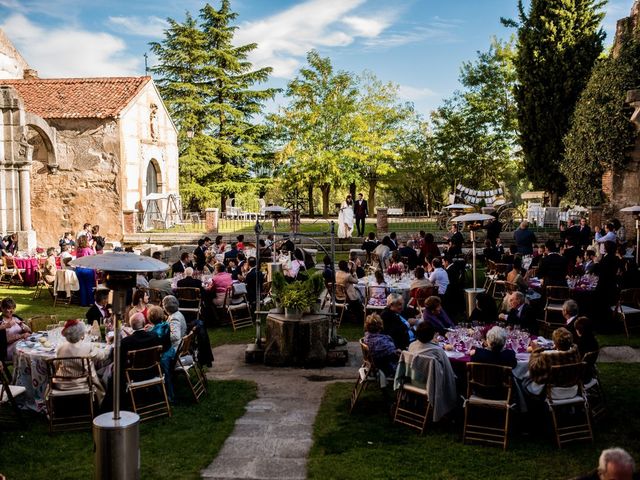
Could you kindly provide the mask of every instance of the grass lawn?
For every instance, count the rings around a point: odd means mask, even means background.
[[[640,364],[602,364],[601,377],[607,396],[609,416],[594,428],[595,444],[575,443],[558,450],[550,434],[527,436],[512,434],[508,450],[479,445],[462,445],[461,440],[462,422],[439,426],[430,426],[422,438],[414,430],[392,424],[388,416],[379,389],[372,388],[364,394],[353,415],[349,415],[348,410],[352,384],[338,383],[328,387],[314,427],[314,444],[310,453],[309,479],[401,479],[420,478],[461,480],[482,478],[503,479],[567,479],[595,468],[600,451],[611,446],[619,446],[628,450],[635,458],[639,458],[640,450],[640,419],[637,415],[637,400],[640,390],[637,379],[640,375]]]
[[[201,403],[195,404],[183,394],[178,399],[184,398],[184,402],[175,407],[171,418],[155,419],[140,425],[141,479],[200,479],[199,472],[214,459],[225,440],[233,429],[236,419],[244,414],[246,404],[256,397],[256,387],[253,383],[241,381],[209,381],[209,392],[201,399]],[[0,437],[0,471],[12,480],[67,479],[84,479],[93,478],[93,439],[90,431],[49,434],[46,419],[34,414],[25,421],[29,425],[25,430],[3,431]]]
[[[47,291],[43,291],[39,298],[34,300],[32,298],[35,289],[31,287],[13,286],[9,288],[4,287],[0,288],[0,298],[11,297],[14,299],[17,305],[16,314],[25,320],[36,315],[58,315],[60,321],[75,318],[84,318],[87,308],[76,305],[60,305],[53,309],[53,299]]]

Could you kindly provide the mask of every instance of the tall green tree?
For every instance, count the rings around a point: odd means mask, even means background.
[[[589,78],[594,63],[602,51],[602,43],[605,35],[600,26],[604,15],[602,8],[605,2],[596,0],[530,0],[529,13],[525,12],[522,0],[518,0],[519,22],[503,19],[504,25],[518,27],[517,55],[515,63],[518,79],[516,94],[521,145],[523,152],[526,173],[534,188],[547,190],[551,194],[552,202],[556,205],[565,189],[565,178],[558,169],[564,157],[563,138],[567,132],[576,103]]]
[[[594,68],[590,79],[577,104],[570,129],[565,138],[566,154],[560,169],[567,179],[567,193],[566,198],[580,205],[597,205],[603,202],[602,177],[604,171],[623,168],[628,160],[629,146],[632,145],[637,133],[630,119],[632,112],[625,102],[627,92],[640,84],[640,41],[633,37],[622,43],[619,53],[600,59]]]
[[[244,189],[250,180],[247,168],[254,157],[261,155],[264,133],[255,118],[262,111],[264,102],[275,95],[276,89],[253,89],[255,85],[265,82],[271,72],[271,68],[254,69],[247,59],[249,53],[258,47],[255,43],[238,46],[233,44],[237,14],[230,10],[230,0],[221,0],[219,9],[207,4],[200,10],[199,23],[189,13],[183,23],[168,18],[169,26],[162,41],[150,44],[160,63],[151,70],[157,77],[159,88],[178,126],[193,132],[192,140],[181,132],[180,137],[181,192],[192,208],[198,209],[220,194],[221,207],[224,211],[227,196]]]
[[[286,96],[289,102],[277,115],[269,117],[285,140],[281,153],[281,160],[286,166],[286,178],[290,187],[298,186],[308,192],[310,213],[314,212],[313,197],[313,186],[320,188],[322,195],[322,213],[326,218],[329,213],[330,192],[332,187],[345,185],[352,177],[349,168],[348,158],[352,140],[352,118],[356,109],[358,92],[353,75],[347,72],[335,71],[329,58],[321,57],[317,51],[312,50],[307,55],[307,66],[301,68],[298,75],[287,85]]]

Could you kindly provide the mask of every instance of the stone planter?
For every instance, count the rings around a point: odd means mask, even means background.
[[[303,315],[302,311],[297,309],[285,308],[285,318],[291,320],[299,320],[301,319]]]

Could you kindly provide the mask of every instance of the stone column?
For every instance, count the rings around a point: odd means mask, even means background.
[[[592,206],[588,207],[589,213],[589,223],[593,232],[594,226],[602,226],[603,222],[603,208],[600,206]]]
[[[137,216],[138,210],[134,209],[132,210],[123,210],[123,226],[124,234],[133,234],[137,232]]]
[[[20,200],[20,208],[21,230],[28,231],[32,229],[30,205],[30,199],[31,195],[30,188],[30,170],[29,166],[22,166],[19,170],[19,182],[20,188],[19,192]]]
[[[206,208],[205,211],[205,223],[206,231],[209,232],[218,233],[219,208]]]
[[[376,211],[376,225],[377,235],[380,236],[388,232],[388,208],[382,208],[378,207]]]

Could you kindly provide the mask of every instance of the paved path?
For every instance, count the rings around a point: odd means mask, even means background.
[[[267,367],[263,365],[249,365],[244,362],[245,345],[225,345],[214,349],[215,362],[213,368],[208,371],[207,378],[216,380],[243,379],[256,382],[258,386],[258,398],[247,405],[247,413],[237,420],[234,431],[227,439],[217,457],[202,473],[202,478],[223,480],[238,479],[305,479],[307,459],[312,443],[313,424],[327,384],[336,381],[354,381],[361,360],[358,343],[350,343],[349,348],[349,365],[338,368],[310,369]]]
[[[614,363],[618,362],[623,363],[635,363],[640,362],[640,349],[635,349],[629,346],[616,346],[612,347],[602,347],[598,356],[598,363]]]

